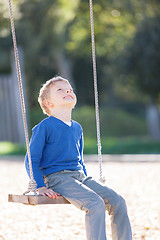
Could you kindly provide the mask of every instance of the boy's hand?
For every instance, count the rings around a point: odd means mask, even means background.
[[[56,198],[57,200],[59,195],[60,197],[60,194],[56,192],[55,192],[50,188],[42,187],[37,189],[39,194],[43,196],[48,196],[50,198],[54,198],[55,199]]]

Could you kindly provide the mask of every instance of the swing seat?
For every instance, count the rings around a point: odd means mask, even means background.
[[[56,199],[50,198],[46,196],[34,195],[22,195],[8,194],[8,202],[18,203],[22,203],[28,205],[34,205],[51,204],[70,204],[70,202],[62,196],[59,196],[58,199]]]

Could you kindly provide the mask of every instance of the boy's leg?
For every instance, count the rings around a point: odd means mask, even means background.
[[[48,175],[50,176],[45,178],[46,185],[51,188],[55,191],[62,195],[67,199],[74,205],[80,209],[85,211],[86,213],[85,219],[86,229],[87,239],[90,240],[106,240],[105,223],[105,204],[103,199],[96,193],[86,186],[81,182],[83,180],[84,176],[80,172],[76,171],[72,172],[66,171],[62,171],[64,172]]]
[[[125,201],[123,198],[111,189],[96,181],[91,177],[87,177],[82,181],[83,183],[84,184],[95,192],[104,199],[105,205],[106,203],[106,208],[111,216],[112,240],[130,240],[132,239],[132,235],[130,223],[127,212],[127,209]]]

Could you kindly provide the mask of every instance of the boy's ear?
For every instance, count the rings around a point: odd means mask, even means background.
[[[45,99],[43,102],[46,107],[54,107],[54,103],[53,105],[49,100]]]

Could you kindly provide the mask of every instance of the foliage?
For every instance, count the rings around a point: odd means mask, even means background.
[[[20,5],[21,18],[17,25],[19,42],[24,45],[25,57],[26,61],[25,63],[25,67],[27,74],[27,78],[28,94],[33,96],[29,100],[29,104],[32,106],[36,105],[37,93],[39,91],[40,85],[50,78],[55,75],[59,73],[58,65],[59,57],[63,52],[65,55],[65,44],[67,40],[67,30],[70,23],[74,17],[76,9],[77,1],[68,1],[68,2],[60,0],[54,1],[46,0],[48,1],[33,1],[29,2],[26,0]]]
[[[0,142],[0,155],[24,155],[26,152],[26,147],[18,144],[16,144],[9,142]]]
[[[66,55],[68,60],[72,62],[75,85],[78,90],[80,105],[88,103],[92,105],[94,101],[92,82],[91,49],[90,31],[89,8],[88,2],[84,1],[76,0],[69,1],[61,0],[52,1],[48,0],[44,1],[30,1],[26,0],[20,1],[13,1],[13,6],[18,45],[22,45],[24,49],[25,59],[26,84],[29,97],[29,106],[33,107],[37,106],[36,100],[41,83],[48,79],[54,75],[59,74],[58,65],[58,58],[62,53]],[[133,100],[137,99],[137,94],[133,90],[135,86],[132,85],[132,79],[139,79],[138,74],[138,67],[132,77],[129,73],[126,78],[130,80],[127,84],[123,82],[126,77],[120,73],[122,69],[126,51],[128,53],[130,49],[128,48],[131,44],[138,27],[147,17],[149,22],[155,16],[159,14],[159,5],[158,1],[143,1],[133,0],[129,2],[127,0],[117,1],[119,0],[111,1],[100,0],[94,4],[94,19],[98,74],[100,94],[100,100],[102,104],[118,102],[120,98],[127,102],[131,95]],[[5,56],[6,49],[10,49],[11,45],[9,17],[8,6],[5,0],[1,2],[0,20],[0,47],[1,54],[0,61],[0,72],[7,72],[11,69],[5,65],[9,58]],[[90,95],[85,89],[90,88]],[[154,45],[153,39],[150,39],[152,45]],[[157,17],[157,25],[160,23]],[[143,35],[138,36],[143,39]],[[153,47],[150,51],[154,50]]]
[[[159,146],[160,142],[158,141],[154,141],[150,139],[146,138],[102,138],[102,154],[152,154],[159,154],[160,152]],[[87,154],[97,154],[97,143],[95,139],[90,139],[86,138],[85,141],[84,153]]]
[[[8,5],[6,1],[4,0],[2,0],[0,3],[0,37],[2,38],[8,35],[9,35],[9,16]]]
[[[100,0],[94,3],[94,17],[97,63],[98,83],[100,104],[103,108],[107,108],[107,111],[102,111],[102,132],[107,136],[122,136],[123,134],[136,135],[146,133],[146,124],[144,124],[144,115],[141,119],[141,112],[150,97],[158,99],[159,93],[159,44],[159,20],[160,6],[158,0],[146,0],[142,1],[136,0],[129,1],[125,0],[120,1],[116,0],[112,1]],[[29,108],[32,111],[38,112],[37,98],[39,89],[42,83],[53,76],[60,73],[59,68],[59,59],[61,55],[65,56],[67,60],[71,63],[73,76],[75,81],[75,89],[78,96],[78,107],[88,105],[93,106],[94,102],[92,67],[89,12],[89,4],[84,0],[73,0],[69,1],[63,0],[46,1],[38,0],[25,0],[21,1],[15,0],[13,3],[14,15],[17,37],[17,43],[24,48],[26,83],[28,96]],[[0,5],[0,73],[9,73],[10,69],[9,62],[11,42],[9,16],[7,3],[3,0]],[[85,107],[79,116],[75,110],[75,114],[79,120],[83,116],[82,123],[86,115]],[[88,110],[91,114],[92,118],[87,120],[93,122],[93,127],[95,120],[92,111]],[[95,132],[91,127],[86,125],[86,131]],[[66,66],[63,62],[62,68]],[[132,127],[130,130],[129,122]],[[104,122],[107,118],[107,124]],[[133,116],[134,113],[137,117]]]
[[[155,154],[160,153],[159,146],[160,142],[158,141],[154,141],[150,139],[144,138],[137,138],[133,137],[135,138],[102,138],[102,154],[152,154],[150,153]],[[21,145],[8,142],[0,142],[0,156],[17,155],[23,155],[23,157],[26,153],[26,147]],[[97,143],[95,138],[85,138],[84,143],[84,154],[97,154]]]
[[[133,136],[137,136],[144,135],[147,133],[147,129],[144,118],[134,116],[133,114],[130,114],[120,109],[114,108],[102,108],[100,110],[101,132],[102,137],[116,137]],[[74,119],[81,123],[82,126],[84,131],[84,135],[87,137],[96,137],[96,130],[95,115],[95,111],[94,109],[90,107],[85,106],[75,110],[73,114],[73,119]]]
[[[10,33],[9,13],[8,10],[8,4],[4,0],[0,2],[0,72],[6,73],[10,72],[10,67],[8,63],[10,60],[9,56],[11,48],[12,47],[8,47],[11,40],[11,39],[8,38],[8,36]]]
[[[160,25],[159,27],[160,16],[158,15],[151,18],[145,18],[137,29],[133,42],[127,52],[128,56],[126,58],[126,69],[129,74],[136,75],[135,82],[136,80],[136,86],[138,86],[142,92],[149,94],[157,103],[158,99],[160,90],[160,78],[159,80],[160,72],[159,64],[160,60]]]
[[[137,136],[146,135],[147,133],[147,127],[145,121],[144,116],[140,116],[138,117],[121,109],[113,108],[102,108],[100,110],[101,132],[102,137],[116,137]],[[90,138],[96,138],[96,129],[95,116],[95,112],[94,108],[88,106],[84,106],[82,107],[76,108],[73,112],[73,116],[72,118],[77,121],[82,125],[85,137]],[[30,111],[30,124],[31,128],[38,123],[44,118],[48,116],[42,114],[40,109],[37,112],[36,108],[34,111]]]

